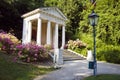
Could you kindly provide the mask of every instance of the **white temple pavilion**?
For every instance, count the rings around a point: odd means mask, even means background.
[[[44,8],[39,8],[24,14],[23,16],[22,14],[23,22],[23,28],[22,43],[24,44],[29,43],[33,41],[35,41],[37,45],[44,45],[46,44],[53,45],[54,49],[54,54],[57,54],[56,58],[63,58],[59,56],[61,55],[62,56],[60,52],[61,52],[58,46],[61,45],[61,49],[64,49],[65,41],[65,23],[67,19],[64,15],[58,8],[54,7],[44,7],[46,8],[42,7]],[[59,43],[60,39],[59,41],[59,35],[63,35],[62,36],[62,40],[61,38],[62,43],[60,45]],[[59,28],[62,28],[62,33],[60,34],[59,32]],[[57,61],[59,65],[59,62],[61,65],[61,63],[58,59]]]

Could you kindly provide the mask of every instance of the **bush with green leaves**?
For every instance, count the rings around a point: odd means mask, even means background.
[[[101,40],[97,38],[96,39],[96,52],[97,60],[110,62],[113,63],[120,63],[120,45],[110,45],[105,43]],[[89,46],[92,51],[93,49],[93,39],[92,32],[90,36],[90,34],[82,34],[80,37],[80,39],[86,43],[87,43],[87,48],[89,48]],[[81,51],[81,50],[79,50],[77,51],[81,52],[80,54],[82,54],[85,56],[87,55],[85,55],[84,54],[86,54],[87,50],[88,49],[84,49],[84,51],[83,49],[82,52]]]
[[[99,48],[97,52],[97,58],[98,60],[102,60],[113,63],[117,63],[120,64],[120,46],[107,45],[102,48],[101,49]]]
[[[107,51],[104,55],[105,59],[107,62],[116,63],[120,64],[120,50],[117,50],[115,49],[111,51]]]

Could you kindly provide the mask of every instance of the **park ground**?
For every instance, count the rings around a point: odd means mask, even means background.
[[[84,60],[76,60],[74,61],[65,61],[64,65],[61,66],[61,69],[48,73],[48,74],[43,76],[39,76],[33,80],[80,80],[84,78],[85,77],[87,77],[93,75],[93,71],[92,69],[88,69],[88,61]],[[97,74],[120,74],[120,65],[116,64],[109,63],[103,62],[98,61]]]

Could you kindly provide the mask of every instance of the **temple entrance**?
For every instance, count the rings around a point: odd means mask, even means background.
[[[32,23],[32,31],[31,35],[32,33],[32,38],[31,39],[33,43],[36,43],[36,40],[37,36],[36,38],[37,32],[37,20],[33,20]]]

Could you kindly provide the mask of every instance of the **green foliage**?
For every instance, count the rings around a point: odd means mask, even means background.
[[[93,32],[91,31],[93,31],[92,26],[89,26],[88,17],[88,15],[92,12],[93,8],[95,12],[100,16],[99,18],[98,25],[96,27],[96,42],[97,58],[99,60],[103,60],[109,62],[115,63],[119,63],[120,59],[119,53],[120,49],[120,34],[119,36],[120,30],[120,9],[119,11],[120,5],[119,6],[120,1],[118,0],[96,0],[96,6],[94,7],[90,2],[86,1],[85,7],[83,11],[82,12],[83,19],[80,21],[79,26],[79,31],[78,35],[82,41],[86,42],[88,46],[86,47],[90,47],[93,48],[93,35],[92,37]]]
[[[81,48],[76,48],[74,51],[84,56],[87,56],[87,49],[86,48],[80,49]]]
[[[95,76],[90,76],[83,79],[84,80],[120,80],[120,76],[119,78],[120,75],[116,74],[103,74]]]
[[[87,46],[92,47],[93,43],[93,39],[92,35],[83,33],[81,33],[80,38],[79,36],[80,40],[81,40],[87,44]]]
[[[116,50],[106,51],[108,52],[103,52],[105,59],[107,62],[116,63],[120,64],[120,50],[116,49],[118,50],[114,49]],[[102,53],[102,52],[101,51],[101,53]],[[104,53],[105,53],[105,54],[104,55]]]
[[[104,0],[106,1],[102,0],[97,0],[97,3],[95,8],[95,12],[100,16],[99,18],[99,22],[97,26],[96,25],[97,37],[98,38],[107,44],[111,44],[115,45],[120,44],[120,34],[119,36],[120,30],[120,17],[119,13],[120,15],[120,9],[119,11],[120,5],[118,5],[120,2],[120,1],[116,0]],[[90,24],[86,23],[88,22],[88,16],[91,12],[92,5],[88,4],[86,4],[86,8],[84,9],[82,13],[83,17],[83,19],[84,20],[80,21],[80,25],[79,30],[84,33],[92,33],[92,27],[88,25]]]
[[[120,46],[106,45],[102,46],[102,47],[97,49],[97,58],[98,60],[102,60],[113,63],[117,63],[120,64]]]
[[[96,55],[97,53],[96,57],[97,55],[97,60],[108,61],[106,62],[116,63],[120,63],[119,60],[120,62],[120,46],[118,45],[119,46],[112,45],[108,45],[101,40],[97,38],[96,39]],[[93,39],[92,35],[88,34],[82,34],[80,38],[80,39],[86,43],[87,43],[87,48],[89,47],[92,51],[93,49]],[[76,51],[81,53],[79,54],[83,54],[84,56],[87,56],[85,55],[84,54],[86,54],[87,50],[88,49],[85,49],[81,52],[83,53],[79,52],[82,51],[77,49]]]

